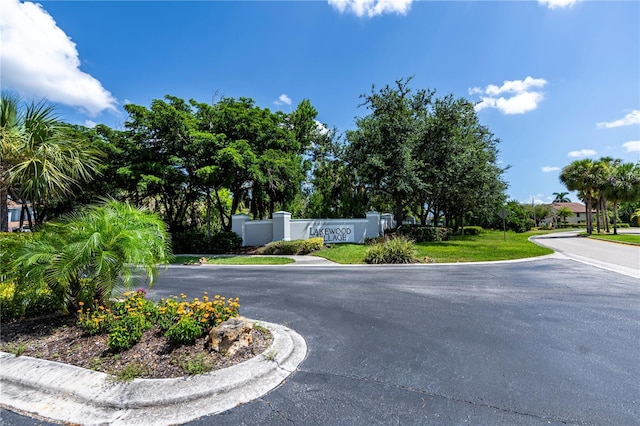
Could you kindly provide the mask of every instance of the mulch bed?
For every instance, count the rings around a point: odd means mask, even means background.
[[[50,360],[116,375],[128,372],[138,378],[149,378],[153,379],[183,377],[200,365],[210,370],[225,368],[242,362],[262,353],[269,347],[272,337],[267,331],[253,329],[252,334],[252,344],[230,357],[221,355],[208,349],[208,334],[196,341],[194,345],[178,346],[171,346],[159,329],[150,329],[145,332],[140,342],[130,349],[117,353],[110,351],[107,346],[107,335],[86,336],[76,323],[74,316],[50,316],[20,320],[2,325],[0,331],[0,350],[24,356],[28,356]]]

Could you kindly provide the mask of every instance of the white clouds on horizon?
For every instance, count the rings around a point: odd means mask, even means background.
[[[276,105],[283,106],[281,105],[286,105],[291,106],[292,102],[291,98],[289,96],[285,94],[281,94],[277,100],[273,102]]]
[[[616,120],[609,122],[601,122],[597,123],[597,128],[612,128],[624,126],[635,125],[640,125],[640,110],[633,110],[621,119]]]
[[[562,8],[566,7],[570,7],[582,0],[538,0],[538,3],[545,5],[550,9]]]
[[[86,127],[90,128],[94,128],[97,124],[97,123],[91,120],[85,120],[84,125]]]
[[[582,157],[586,157],[596,155],[597,153],[595,150],[591,149],[580,149],[582,150],[569,151],[568,156],[573,158]]]
[[[541,171],[545,173],[548,173],[561,170],[560,169],[560,167],[554,166],[543,166],[542,168],[541,166]]]
[[[548,83],[543,79],[536,79],[528,76],[523,80],[504,81],[501,87],[491,84],[484,88],[476,87],[469,89],[469,95],[479,94],[481,99],[479,103],[475,105],[475,110],[480,111],[487,108],[495,108],[506,114],[522,114],[536,109],[538,105],[544,98],[543,92],[538,91]],[[498,95],[512,95],[506,97]]]
[[[28,2],[21,3],[17,0],[3,0],[3,10],[0,16],[0,27],[2,34],[2,48],[0,52],[1,75],[3,88],[10,89],[37,98],[41,97],[53,102],[79,108],[94,116],[104,110],[116,111],[117,100],[102,85],[96,78],[80,70],[79,55],[75,44],[57,24],[51,15],[39,4]]]
[[[624,149],[625,147],[626,152],[640,152],[640,141],[628,141],[622,145]]]
[[[406,15],[410,9],[411,5],[414,0],[328,0],[329,4],[340,13],[352,13],[358,17],[368,16],[369,18],[387,13],[394,13],[402,15]]]

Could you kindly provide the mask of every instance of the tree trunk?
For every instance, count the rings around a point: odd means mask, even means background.
[[[0,189],[0,232],[9,232],[8,225],[8,188],[1,184]]]
[[[617,212],[618,202],[616,201],[614,201],[613,206],[613,225],[614,235],[617,235]]]
[[[403,223],[404,217],[403,206],[401,201],[400,200],[396,200],[396,208],[395,206],[396,213],[395,211],[396,217],[396,227],[400,227]]]
[[[607,202],[606,198],[603,198],[602,207],[604,223],[605,223],[605,229],[608,234],[610,231],[609,221],[608,214]]]
[[[590,236],[591,235],[593,230],[592,220],[592,216],[591,199],[589,196],[585,197],[585,206],[586,210],[585,212],[586,216],[587,228],[587,232]]]
[[[210,240],[211,236],[211,196],[210,191],[211,190],[207,189],[207,201],[206,210],[207,230],[207,236]]]
[[[219,192],[218,188],[213,188],[216,198],[216,203],[218,210],[220,214],[220,219],[223,231],[227,231],[231,230],[231,217],[226,215],[224,208],[220,199]]]

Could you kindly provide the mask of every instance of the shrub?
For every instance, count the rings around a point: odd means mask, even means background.
[[[0,310],[0,321],[4,322],[19,318],[51,313],[58,311],[59,305],[52,291],[43,281],[35,282],[27,282],[23,279],[24,269],[4,260],[14,256],[14,250],[18,249],[30,236],[25,238],[21,236],[30,234],[16,233],[12,234],[0,233],[0,249],[2,254],[0,258]],[[2,238],[8,235],[17,237]]]
[[[416,261],[415,257],[416,253],[413,241],[402,236],[398,236],[383,243],[374,245],[368,248],[365,255],[365,262],[371,264],[380,264],[384,263],[389,264],[398,264],[415,263]]]
[[[202,336],[208,329],[228,319],[239,315],[239,299],[226,298],[216,295],[211,301],[205,292],[202,300],[195,298],[190,302],[186,300],[186,295],[181,295],[181,301],[176,297],[162,300],[157,304],[145,299],[145,291],[140,289],[135,292],[128,292],[124,294],[124,299],[115,303],[110,307],[100,306],[95,309],[81,307],[78,311],[78,324],[88,334],[108,333],[107,345],[111,350],[116,351],[126,350],[136,344],[142,336],[144,331],[156,326],[162,331],[172,344],[187,344]]]
[[[321,249],[324,244],[324,240],[321,236],[304,240],[280,241],[271,242],[259,251],[261,254],[270,255],[301,255],[308,254]]]
[[[91,305],[96,298],[102,305],[108,301],[115,287],[122,284],[129,285],[142,272],[152,286],[159,264],[167,264],[171,255],[165,225],[158,215],[117,201],[107,201],[100,205],[91,207],[65,216],[60,220],[44,224],[37,238],[28,239],[18,250],[9,268],[19,277],[18,285],[35,286],[45,283],[51,291],[57,309],[73,312],[78,308],[80,302]]]
[[[198,338],[204,334],[204,330],[199,322],[194,318],[190,316],[182,316],[179,320],[169,327],[165,334],[165,335],[171,343],[175,345],[188,344],[193,343]]]
[[[222,254],[229,253],[238,248],[242,245],[242,238],[233,232],[220,231],[212,234],[210,239],[205,233],[195,232],[176,233],[172,235],[172,245],[174,253],[185,254]]]
[[[464,227],[461,233],[463,235],[475,236],[479,235],[483,232],[483,228],[479,226],[466,226],[468,227]]]
[[[130,348],[139,342],[145,330],[149,329],[151,325],[145,316],[138,312],[132,312],[114,321],[109,330],[107,345],[112,351],[122,351]]]
[[[404,236],[411,239],[416,242],[425,242],[448,241],[451,233],[448,228],[417,225],[402,225],[396,229],[396,234]]]
[[[211,301],[205,292],[202,301],[195,297],[190,303],[186,299],[186,295],[181,295],[181,301],[176,297],[161,300],[158,306],[157,324],[161,330],[165,331],[165,336],[174,344],[187,344],[202,336],[207,329],[218,325],[228,319],[239,315],[239,299],[226,298],[216,295]]]

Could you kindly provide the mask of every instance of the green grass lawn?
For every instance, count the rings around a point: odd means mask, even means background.
[[[229,265],[279,265],[293,263],[293,259],[283,257],[267,256],[256,257],[242,256],[223,256],[219,257],[206,257],[207,261],[206,264]],[[202,257],[203,256],[176,256],[172,262],[172,264],[197,264]]]
[[[538,231],[523,233],[506,232],[506,242],[501,231],[492,231],[488,230],[477,236],[457,236],[448,241],[416,244],[418,260],[428,256],[439,263],[508,260],[539,256],[553,253],[551,249],[544,248],[528,241],[530,236],[546,234],[552,231]],[[335,262],[345,264],[362,264],[367,246],[355,244],[338,244],[314,254]]]
[[[609,241],[620,242],[625,243],[636,244],[640,245],[640,235],[634,234],[619,234],[615,235],[611,234],[591,234],[590,238],[600,239]]]

